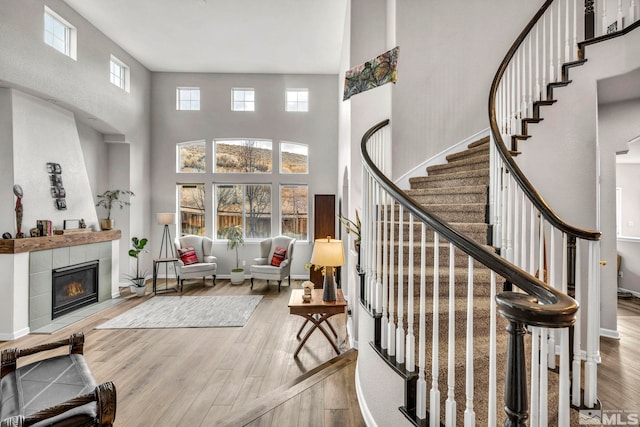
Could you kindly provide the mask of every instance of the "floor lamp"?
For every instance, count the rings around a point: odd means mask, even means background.
[[[169,225],[175,224],[176,217],[174,213],[157,213],[156,216],[157,223],[164,226],[163,234],[160,249],[159,258],[175,258],[176,255],[173,242],[171,237]],[[164,254],[162,253],[164,248]]]

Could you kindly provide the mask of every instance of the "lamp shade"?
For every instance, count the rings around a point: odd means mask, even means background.
[[[343,244],[341,240],[330,239],[329,237],[326,239],[319,239],[315,241],[312,256],[310,262],[315,265],[321,266],[334,267],[341,266],[344,262],[344,257]]]
[[[164,225],[175,224],[176,218],[176,217],[175,213],[156,213],[156,219],[158,224]]]

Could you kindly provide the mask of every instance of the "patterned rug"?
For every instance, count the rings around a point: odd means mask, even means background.
[[[217,327],[233,327],[244,326],[263,296],[156,296],[95,328],[98,329],[124,329],[147,328],[194,328]]]

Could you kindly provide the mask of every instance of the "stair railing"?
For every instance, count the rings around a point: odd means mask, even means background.
[[[577,317],[572,343],[571,390],[571,405],[592,408],[597,405],[597,364],[599,360],[599,270],[600,232],[571,226],[556,214],[521,171],[513,157],[518,154],[518,143],[529,138],[529,125],[541,121],[540,109],[556,102],[553,96],[554,89],[570,84],[568,76],[570,68],[584,63],[577,45],[581,36],[577,20],[581,7],[576,0],[547,0],[514,42],[501,64],[494,78],[489,99],[489,113],[491,133],[491,179],[490,194],[491,216],[494,227],[494,242],[503,257],[564,293],[571,293],[581,307],[582,315]],[[568,378],[562,371],[570,369],[564,356],[569,350],[568,336],[562,331],[543,328],[532,328],[532,357],[536,360],[532,364],[531,425],[545,425],[546,411],[544,395],[548,369],[555,369],[560,356],[560,378],[568,390]],[[586,1],[585,26],[588,35],[593,35],[593,2]],[[584,398],[581,397],[582,362],[584,358]],[[586,329],[586,343],[581,340]]]
[[[474,425],[478,413],[483,424],[498,425],[506,417],[507,425],[523,425],[528,417],[526,358],[524,347],[525,327],[557,329],[562,343],[561,366],[568,366],[568,327],[573,325],[578,307],[574,300],[456,230],[435,215],[425,210],[419,203],[396,186],[382,171],[390,142],[389,129],[387,120],[373,127],[363,136],[361,145],[363,164],[362,272],[363,276],[361,303],[376,315],[375,339],[372,345],[405,380],[405,404],[401,410],[417,425],[437,425],[442,421],[446,426]],[[488,337],[477,333],[484,325],[474,324],[474,314],[482,310],[490,311]],[[560,397],[558,425],[569,426],[569,399]],[[506,353],[504,390],[498,390],[498,358]],[[498,337],[505,337],[497,312],[506,318],[508,349],[498,348]],[[478,306],[473,296],[483,289],[489,292],[489,307]],[[464,369],[464,390],[456,388],[456,367],[461,363]],[[568,369],[561,369],[560,393],[568,394]],[[519,292],[496,290],[498,280],[517,287]],[[475,392],[481,389],[488,406],[477,406]],[[446,362],[446,384],[440,385],[440,361]],[[504,412],[498,412],[499,396],[503,396]],[[464,331],[455,332],[457,322],[464,322]],[[486,274],[476,266],[485,266],[490,270]],[[530,372],[540,372],[537,362]],[[447,331],[447,338],[440,337],[441,331]],[[474,367],[477,359],[483,361]]]

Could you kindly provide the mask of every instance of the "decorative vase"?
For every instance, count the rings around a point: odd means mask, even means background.
[[[142,297],[140,296],[145,296],[146,292],[146,287],[137,287],[136,285],[135,290],[135,292],[137,296]]]
[[[239,285],[244,283],[244,269],[240,268],[236,269],[232,269],[231,272],[231,284],[235,285]]]
[[[106,231],[113,229],[114,225],[114,220],[110,219],[102,219],[101,218],[100,223],[101,230]]]

